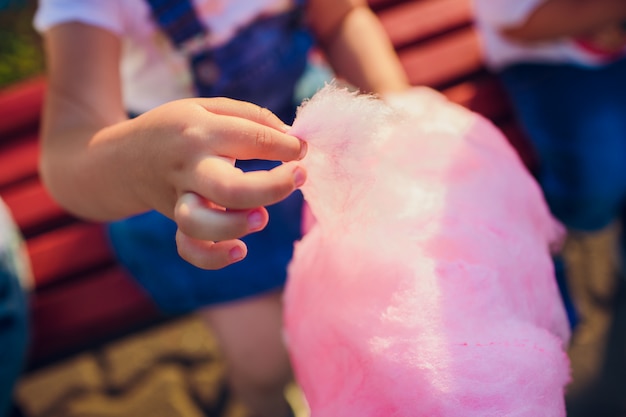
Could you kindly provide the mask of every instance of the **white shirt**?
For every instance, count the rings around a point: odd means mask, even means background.
[[[157,28],[150,15],[151,9],[145,0],[40,0],[34,19],[34,26],[39,32],[43,32],[58,24],[69,22],[79,22],[95,26],[109,31],[121,37],[123,42],[121,68],[123,99],[127,110],[137,113],[141,113],[169,101],[193,96],[192,82],[186,58],[181,52],[174,50],[171,44]],[[272,14],[287,10],[293,6],[292,0],[192,0],[201,21],[210,31],[206,41],[209,46],[218,46],[229,40],[239,29],[263,14]]]
[[[505,39],[500,33],[501,28],[521,25],[544,0],[473,0],[474,13],[478,31],[481,37],[484,56],[487,64],[491,69],[498,70],[508,65],[520,62],[549,62],[568,63],[589,66],[601,65],[607,62],[606,55],[595,53],[584,47],[573,39],[564,38],[531,45],[526,45]]]

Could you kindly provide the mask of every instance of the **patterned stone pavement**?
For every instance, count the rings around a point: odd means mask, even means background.
[[[224,386],[224,367],[214,337],[196,316],[188,316],[146,330],[26,374],[17,387],[16,401],[25,417],[244,417],[249,415],[242,405],[232,400]],[[299,411],[298,417],[306,416],[298,389],[294,386],[285,394]]]

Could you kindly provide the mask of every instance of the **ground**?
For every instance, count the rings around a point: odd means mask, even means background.
[[[26,373],[18,385],[16,392],[16,401],[24,417],[135,417],[139,416],[164,417],[247,417],[246,410],[230,396],[224,382],[224,365],[214,338],[210,331],[195,315],[188,315],[86,351],[59,362]],[[298,417],[306,416],[300,393],[293,385],[286,392],[287,397],[298,411]]]

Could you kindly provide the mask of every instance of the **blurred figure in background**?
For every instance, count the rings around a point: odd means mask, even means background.
[[[31,271],[25,247],[20,233],[4,203],[0,199],[0,417],[8,416],[11,407],[13,388],[23,369],[27,351],[28,329],[26,288],[28,287],[31,277]]]
[[[593,389],[597,387],[606,356],[607,340],[614,316],[617,289],[622,271],[620,240],[623,234],[622,220],[626,198],[626,23],[626,2],[622,0],[474,0],[475,12],[487,62],[490,68],[498,74],[509,96],[522,126],[538,153],[540,166],[539,179],[553,214],[567,226],[569,232],[562,251],[565,279],[577,316],[570,351],[573,380],[568,388],[568,403],[572,413]]]
[[[282,315],[281,292],[294,241],[300,237],[301,194],[289,194],[305,180],[301,168],[258,160],[290,161],[303,156],[307,147],[285,132],[300,101],[293,96],[306,70],[310,48],[317,42],[334,71],[351,84],[367,92],[390,93],[409,88],[406,76],[386,34],[365,0],[220,0],[41,0],[34,25],[43,33],[48,63],[49,87],[42,134],[42,178],[54,197],[68,210],[87,219],[111,221],[110,237],[118,257],[165,312],[177,314],[199,309],[218,339],[228,364],[231,386],[255,416],[280,417],[290,414],[282,392],[292,375],[281,336]],[[229,97],[206,99],[191,97]]]

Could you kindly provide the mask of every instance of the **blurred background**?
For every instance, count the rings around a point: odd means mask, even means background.
[[[0,88],[4,87],[21,80],[43,73],[44,69],[44,63],[39,35],[32,28],[32,18],[37,2],[33,0],[0,0]]]

